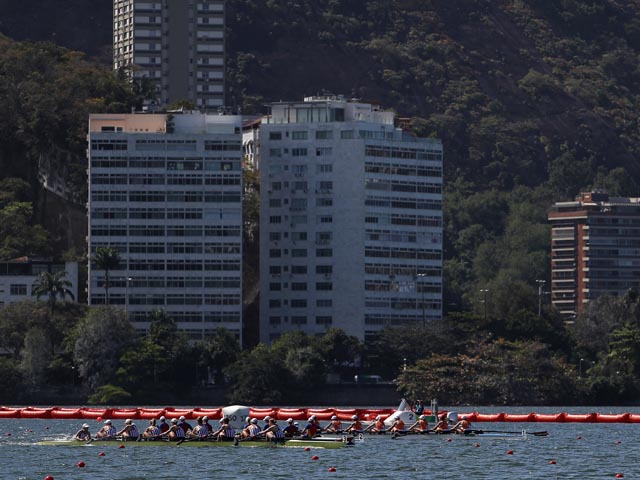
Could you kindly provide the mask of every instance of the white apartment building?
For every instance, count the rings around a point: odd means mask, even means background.
[[[271,106],[271,115],[263,118],[260,130],[261,226],[261,276],[260,341],[271,342],[287,330],[299,329],[311,334],[320,334],[330,327],[340,328],[363,340],[387,326],[422,324],[442,317],[442,146],[439,140],[417,138],[395,127],[393,113],[381,111],[372,105],[347,101],[338,97],[310,97],[301,102],[276,103]]]
[[[179,115],[153,114],[99,114],[89,116],[89,252],[93,257],[98,247],[113,247],[121,253],[122,267],[110,275],[109,304],[124,306],[136,329],[143,331],[148,328],[147,313],[156,308],[164,309],[193,340],[201,340],[218,327],[230,329],[241,341],[242,329],[242,269],[242,222],[241,117],[198,114]],[[105,304],[105,272],[94,268],[89,264],[89,304]]]
[[[9,304],[26,300],[35,300],[33,293],[33,288],[40,274],[44,272],[55,273],[66,272],[64,279],[71,283],[69,289],[73,295],[73,300],[78,301],[78,262],[55,262],[48,259],[25,257],[0,262],[0,307]],[[49,298],[41,297],[44,302]],[[67,296],[64,300],[71,301]],[[58,296],[59,301],[63,300]]]
[[[225,25],[224,0],[170,0],[152,1],[130,0],[113,0],[113,44],[114,68],[118,70],[123,67],[128,67],[133,78],[147,78],[155,85],[158,105],[162,107],[181,100],[191,100],[199,110],[214,111],[224,104],[225,41],[224,32]]]

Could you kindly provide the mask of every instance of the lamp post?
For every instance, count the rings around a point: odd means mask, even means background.
[[[489,291],[488,289],[481,289],[480,291],[483,295],[483,301],[482,299],[484,314],[483,312],[485,323],[487,319],[487,295]]]
[[[546,284],[546,280],[535,280],[538,285],[538,317],[542,316],[541,315],[542,309],[542,300],[544,285]]]
[[[127,319],[129,316],[128,308],[129,306],[129,282],[133,280],[133,278],[127,275],[125,278],[125,283],[126,281],[125,288],[125,312]]]
[[[579,363],[579,374],[578,378],[581,379],[582,377],[582,364],[584,360],[583,358],[580,358]]]

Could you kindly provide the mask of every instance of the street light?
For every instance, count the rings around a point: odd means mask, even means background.
[[[541,315],[542,309],[542,297],[544,292],[543,290],[546,283],[546,280],[535,280],[538,285],[538,317],[542,316]]]
[[[480,291],[483,295],[483,299],[482,304],[483,302],[484,317],[485,323],[487,319],[487,295],[489,291],[489,289],[481,289]]]
[[[581,379],[582,377],[582,364],[584,360],[585,359],[581,358],[579,360],[579,374],[578,378]]]

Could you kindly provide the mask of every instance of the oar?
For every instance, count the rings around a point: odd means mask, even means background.
[[[546,431],[529,432],[525,431],[510,431],[488,430],[477,430],[473,429],[475,430],[470,430],[464,431],[473,434],[493,433],[514,434],[523,434],[535,436],[548,436],[548,432]]]

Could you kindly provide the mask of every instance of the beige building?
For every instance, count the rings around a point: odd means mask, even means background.
[[[158,1],[114,0],[113,52],[115,69],[128,68],[133,79],[148,78],[156,87],[156,98],[152,105],[163,107],[180,100],[191,100],[201,111],[213,111],[224,105],[224,71],[225,59],[224,36],[224,0],[164,0]]]

